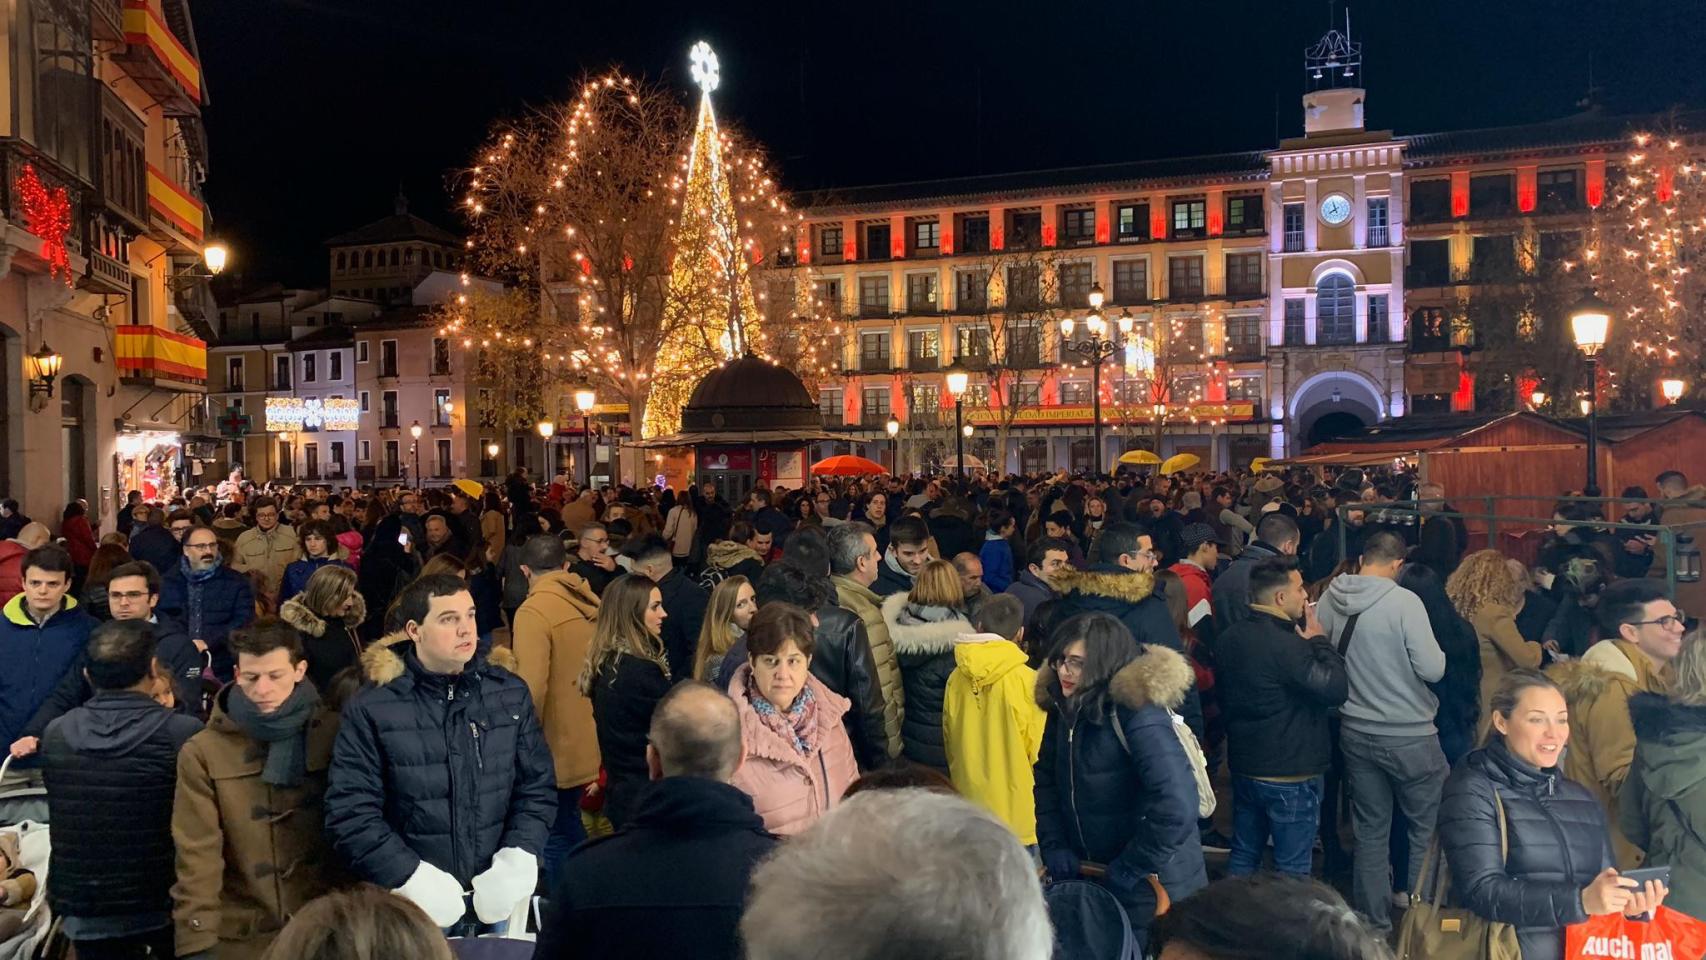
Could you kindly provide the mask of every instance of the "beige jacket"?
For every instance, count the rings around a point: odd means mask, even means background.
[[[300,548],[295,529],[281,523],[268,534],[257,527],[246,530],[238,537],[234,546],[233,568],[241,573],[260,572],[267,592],[271,597],[277,598],[285,568],[300,557]]]
[[[527,596],[514,617],[511,646],[517,662],[514,672],[527,684],[555,764],[557,785],[561,790],[577,787],[597,779],[601,761],[591,700],[580,694],[577,680],[587,660],[600,603],[582,576],[559,570],[534,577]]]
[[[890,758],[899,757],[902,750],[901,728],[904,711],[904,690],[894,646],[887,623],[882,614],[882,598],[868,588],[843,575],[832,576],[837,593],[838,604],[858,616],[864,624],[878,672],[878,678],[885,701],[884,728]]]

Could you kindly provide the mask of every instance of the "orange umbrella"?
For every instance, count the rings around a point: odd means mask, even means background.
[[[888,473],[887,469],[880,464],[862,457],[847,455],[840,455],[827,458],[812,465],[809,472],[814,475],[845,476],[870,475],[880,475]]]

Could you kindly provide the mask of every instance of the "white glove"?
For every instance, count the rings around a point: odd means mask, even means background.
[[[509,918],[519,904],[534,893],[538,879],[538,860],[534,855],[516,847],[507,847],[499,850],[493,857],[491,865],[487,870],[473,878],[473,902],[476,915],[482,923],[493,924]]]
[[[457,923],[464,916],[465,904],[461,886],[453,876],[423,859],[408,880],[393,892],[419,906],[438,928],[447,928]]]

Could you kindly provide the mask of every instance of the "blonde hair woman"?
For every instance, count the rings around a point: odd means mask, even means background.
[[[901,733],[904,755],[911,760],[948,774],[942,719],[948,679],[956,667],[953,647],[957,637],[975,633],[966,610],[963,588],[957,570],[950,561],[932,559],[918,572],[910,592],[893,594],[885,599],[881,611],[890,633],[902,677],[905,707]]]
[[[342,564],[327,564],[314,571],[308,579],[301,593],[282,603],[278,616],[298,632],[301,638],[308,666],[307,676],[317,689],[326,690],[337,672],[357,664],[363,647],[357,633],[367,614],[365,603],[357,588],[357,574]]]
[[[420,908],[407,899],[372,884],[361,884],[312,900],[287,923],[265,955],[265,960],[390,960],[401,956],[417,960],[453,960],[454,956],[445,937]]]
[[[710,597],[701,629],[693,665],[693,678],[715,683],[726,654],[745,635],[757,610],[755,592],[749,580],[743,575],[732,575],[719,582]]]
[[[1446,582],[1446,593],[1460,615],[1473,626],[1479,643],[1481,666],[1479,740],[1487,735],[1492,719],[1491,701],[1505,674],[1516,668],[1539,668],[1542,658],[1541,645],[1524,639],[1517,627],[1515,618],[1523,603],[1523,589],[1512,575],[1504,557],[1497,550],[1485,549],[1467,555]]]
[[[591,699],[600,754],[607,776],[605,813],[618,829],[628,821],[640,790],[649,781],[646,754],[652,710],[672,685],[661,634],[665,613],[657,583],[640,574],[626,574],[611,581],[603,594],[586,664],[579,679],[580,692]]]
[[[1693,917],[1706,915],[1706,815],[1706,646],[1698,629],[1686,638],[1679,655],[1672,663],[1676,681],[1668,697],[1642,691],[1631,696],[1628,705],[1636,740],[1634,759],[1620,796],[1618,825],[1629,840],[1647,852],[1646,865],[1671,867],[1673,895],[1667,902],[1676,909]]]

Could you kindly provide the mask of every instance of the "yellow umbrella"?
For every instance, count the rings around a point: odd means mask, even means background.
[[[1140,449],[1126,451],[1118,459],[1119,463],[1131,465],[1156,465],[1162,463],[1161,458],[1152,451]]]
[[[1172,456],[1163,462],[1160,471],[1161,475],[1169,475],[1191,469],[1200,463],[1200,457],[1194,454],[1182,453]]]
[[[1252,459],[1250,466],[1251,472],[1259,473],[1263,471],[1272,458],[1266,457],[1257,457]]]

